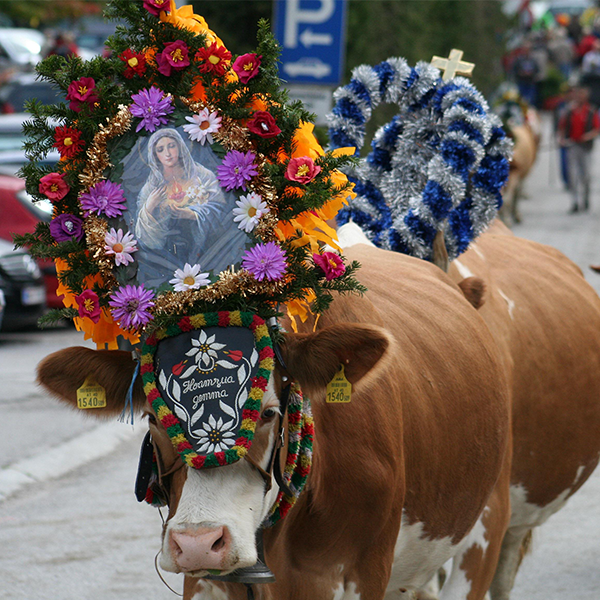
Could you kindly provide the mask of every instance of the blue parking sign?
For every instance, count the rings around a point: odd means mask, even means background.
[[[345,39],[346,17],[346,0],[275,0],[275,35],[282,48],[280,71],[280,77],[290,83],[302,83],[332,85],[339,85],[342,81]]]

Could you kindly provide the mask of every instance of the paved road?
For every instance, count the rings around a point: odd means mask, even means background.
[[[77,469],[55,480],[31,485],[0,503],[0,600],[119,600],[166,600],[176,597],[164,587],[154,572],[153,561],[159,546],[160,520],[156,510],[136,503],[132,491],[139,445],[139,433],[107,456]],[[81,337],[74,330],[62,330],[0,336],[0,406],[3,416],[0,444],[0,468],[26,456],[30,457],[89,429],[94,425],[80,415],[55,405],[32,384],[34,365],[44,355],[60,347],[82,343]],[[533,553],[524,560],[511,600],[599,600],[600,589],[600,475],[598,471],[560,513],[551,518],[536,536]],[[557,247],[578,263],[594,287],[600,292],[600,276],[588,271],[588,263],[600,261],[600,180],[594,184],[591,213],[584,215],[567,216],[569,198],[561,191],[550,154],[544,150],[527,186],[530,199],[522,203],[524,224],[515,228],[516,234]],[[181,586],[179,577],[167,576],[168,580],[179,590]],[[595,159],[596,170],[600,173],[600,152]]]

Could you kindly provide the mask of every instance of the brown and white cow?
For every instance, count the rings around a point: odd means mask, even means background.
[[[453,567],[442,593],[445,600],[482,600],[491,583],[509,517],[510,407],[505,363],[483,319],[446,274],[424,261],[364,246],[349,256],[363,262],[360,278],[370,291],[363,297],[338,297],[315,328],[308,322],[301,334],[286,334],[282,352],[288,370],[311,399],[316,429],[313,467],[306,488],[285,519],[264,533],[266,560],[278,581],[254,587],[255,597],[276,600],[390,600],[404,598],[406,590],[423,588],[445,562],[453,558]],[[160,563],[164,569],[185,574],[184,598],[200,600],[246,599],[246,588],[240,584],[215,583],[199,578],[215,567],[225,573],[256,562],[255,533],[273,503],[277,489],[265,493],[265,481],[249,461],[241,460],[229,466],[199,470],[179,468],[172,474],[169,515],[164,530]],[[90,373],[107,389],[109,405],[100,415],[120,413],[134,366],[128,353],[71,348],[49,356],[39,367],[39,381],[56,396],[74,405],[75,391]],[[262,415],[250,453],[255,463],[265,468],[274,439],[278,392],[284,372],[278,368],[263,400]],[[324,389],[342,363],[354,388],[350,404],[327,404]],[[166,466],[176,461],[170,442],[150,413],[150,427]],[[137,408],[150,412],[138,383],[133,397]]]
[[[479,311],[488,324],[503,354],[512,384],[513,422],[513,462],[511,478],[511,522],[504,541],[498,570],[491,590],[493,600],[507,600],[520,562],[521,545],[533,528],[542,524],[565,504],[568,498],[579,489],[596,467],[600,453],[600,300],[577,266],[554,248],[516,237],[501,222],[497,222],[451,265],[450,274],[456,281],[473,276],[483,278],[487,288],[483,304]]]

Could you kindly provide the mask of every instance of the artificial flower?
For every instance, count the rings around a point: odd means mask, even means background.
[[[115,255],[115,266],[126,265],[133,262],[134,260],[131,254],[137,251],[136,241],[130,231],[125,233],[120,229],[116,230],[113,228],[105,234],[105,250],[106,254]]]
[[[259,67],[261,63],[262,56],[257,55],[253,53],[249,53],[238,57],[233,63],[232,67],[241,82],[245,84],[251,79],[255,77],[258,73]]]
[[[114,183],[107,180],[97,183],[79,197],[81,207],[86,217],[93,213],[100,215],[103,214],[110,218],[120,216],[126,208],[124,192],[120,184]]]
[[[236,362],[239,362],[243,357],[243,352],[238,350],[232,350],[230,351],[224,350],[223,353]]]
[[[315,177],[321,171],[321,167],[315,164],[312,158],[305,156],[302,157],[292,158],[289,162],[284,176],[289,180],[304,184],[312,181]]]
[[[159,88],[153,87],[145,89],[138,93],[131,96],[133,103],[130,107],[130,111],[132,115],[141,119],[140,123],[137,125],[136,132],[139,132],[143,128],[152,133],[160,126],[168,123],[167,115],[173,112],[174,108],[171,95],[165,95]]]
[[[148,310],[154,306],[154,293],[150,290],[146,290],[143,286],[125,285],[112,294],[109,303],[112,315],[122,328],[138,328],[144,326],[154,318]]]
[[[76,81],[72,81],[68,88],[66,99],[70,101],[69,108],[79,113],[85,104],[91,107],[98,101],[98,97],[94,79],[89,77],[84,77]]]
[[[183,129],[193,141],[199,141],[203,146],[206,140],[211,145],[214,141],[211,134],[217,132],[221,126],[221,119],[216,111],[211,113],[206,107],[198,113],[186,118],[190,125],[184,125]]]
[[[165,76],[171,76],[173,70],[178,71],[190,66],[188,47],[183,41],[177,39],[177,41],[165,44],[165,47],[162,53],[156,55],[156,61],[158,65],[158,71]]]
[[[252,192],[245,196],[243,194],[236,202],[237,208],[233,208],[234,222],[238,222],[238,227],[248,233],[254,229],[262,216],[270,211],[268,206],[257,193]]]
[[[59,214],[49,224],[50,233],[57,242],[69,241],[74,239],[80,242],[83,238],[84,233],[83,228],[83,221],[75,215],[69,214]]]
[[[223,46],[219,46],[216,42],[214,42],[206,47],[200,49],[196,54],[196,60],[202,63],[198,67],[201,72],[211,72],[218,76],[223,76],[227,70],[229,62],[233,55]]]
[[[256,166],[253,162],[256,156],[253,152],[249,151],[245,153],[236,150],[232,150],[224,156],[221,164],[217,168],[217,172],[220,183],[228,191],[234,188],[240,188],[246,191],[246,182],[251,180],[252,177],[258,175],[258,171]]]
[[[52,147],[57,148],[61,158],[72,158],[82,150],[85,144],[85,143],[81,138],[81,132],[77,129],[65,126],[55,128],[55,142]]]
[[[119,58],[126,64],[126,68],[123,74],[126,78],[130,79],[134,77],[134,75],[143,76],[146,70],[146,59],[144,54],[135,52],[129,49],[127,49],[120,54]]]
[[[62,200],[67,195],[70,190],[70,188],[64,180],[64,174],[54,172],[46,175],[41,178],[39,184],[39,191],[53,201]]]
[[[169,4],[169,0],[143,0],[143,5],[145,9],[153,15],[158,17],[161,11],[166,11]]]
[[[200,273],[201,268],[200,265],[196,264],[192,266],[188,263],[186,263],[183,269],[177,269],[174,273],[174,278],[170,280],[170,283],[174,285],[175,291],[180,292],[199,288],[210,284],[209,273]]]
[[[259,281],[266,279],[271,281],[280,279],[286,271],[285,253],[276,243],[271,241],[264,244],[258,244],[247,251],[242,258],[242,266],[253,275]]]
[[[346,269],[342,259],[340,256],[332,252],[324,252],[321,254],[316,253],[312,255],[315,263],[324,273],[327,281],[330,281],[342,275]]]
[[[222,417],[216,418],[210,413],[207,422],[202,423],[202,427],[193,431],[194,434],[198,436],[198,442],[200,445],[198,452],[206,454],[210,454],[214,452],[221,452],[234,445],[237,436],[231,430],[234,420],[229,421],[224,423]]]
[[[271,114],[265,111],[256,111],[247,123],[248,130],[257,135],[264,138],[270,138],[275,137],[281,133],[281,129],[277,125],[275,120]]]
[[[81,318],[87,317],[97,324],[100,319],[101,311],[98,295],[94,292],[92,290],[86,289],[79,295],[75,297],[78,307],[78,313]]]

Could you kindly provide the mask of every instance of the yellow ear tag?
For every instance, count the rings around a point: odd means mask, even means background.
[[[345,378],[344,365],[340,365],[340,369],[329,383],[326,390],[326,403],[347,403],[351,402],[352,384]]]
[[[98,384],[92,376],[88,376],[81,387],[77,391],[77,406],[79,409],[102,408],[106,407],[106,392],[104,388]]]

